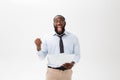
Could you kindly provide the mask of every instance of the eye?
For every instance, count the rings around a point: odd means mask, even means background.
[[[53,22],[57,24],[58,23],[64,24],[66,22],[62,19],[57,19]]]

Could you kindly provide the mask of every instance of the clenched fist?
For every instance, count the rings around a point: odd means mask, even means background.
[[[40,51],[41,50],[41,46],[42,42],[40,38],[36,38],[34,42],[35,42],[37,49],[37,51]]]

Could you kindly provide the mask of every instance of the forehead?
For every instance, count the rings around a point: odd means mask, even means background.
[[[59,20],[65,21],[65,18],[61,16],[56,16],[55,18],[54,16],[54,21]]]

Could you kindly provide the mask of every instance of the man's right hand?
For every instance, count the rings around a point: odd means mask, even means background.
[[[37,51],[40,51],[41,50],[41,46],[42,42],[40,38],[36,38],[34,42],[35,42],[37,49]]]

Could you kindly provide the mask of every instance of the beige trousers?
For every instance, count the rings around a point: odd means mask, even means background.
[[[64,71],[50,68],[48,68],[46,75],[46,80],[71,80],[72,76],[72,70],[70,69],[71,70],[66,70]]]

